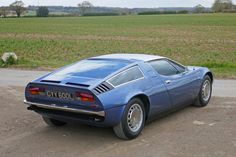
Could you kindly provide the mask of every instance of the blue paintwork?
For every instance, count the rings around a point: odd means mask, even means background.
[[[202,67],[192,67],[190,66],[186,68],[186,72],[170,76],[163,76],[158,74],[147,61],[166,58],[165,57],[139,54],[111,54],[91,58],[76,63],[57,70],[31,82],[27,85],[25,95],[27,101],[28,101],[46,104],[55,104],[62,107],[66,105],[67,107],[77,109],[82,109],[94,111],[105,111],[106,114],[104,122],[87,121],[79,119],[74,119],[74,120],[91,125],[100,126],[113,126],[119,123],[127,103],[134,97],[142,95],[142,96],[146,96],[149,102],[149,110],[147,114],[147,119],[149,119],[177,107],[192,103],[198,95],[202,81],[205,75],[210,72],[209,69]],[[76,91],[89,92],[93,93],[93,89],[100,84],[116,74],[133,66],[139,66],[144,75],[144,79],[137,80],[117,87],[111,90],[98,95],[94,94],[96,101],[93,103],[98,105],[98,108],[90,108],[91,103],[71,100],[65,100],[54,98],[49,98],[45,96],[31,96],[28,91],[29,86],[43,87],[51,90],[68,92],[74,94]],[[88,61],[99,61],[111,64],[116,68],[111,68],[111,66],[99,67],[96,71],[96,68],[91,70],[80,72],[76,72],[78,67],[79,68],[82,64],[80,64]],[[60,115],[47,115],[47,116],[61,120],[67,121],[72,119],[69,117],[64,117]],[[69,82],[87,85],[89,87],[81,87],[65,84]],[[61,81],[60,83],[40,82],[43,80]],[[172,82],[169,84],[165,83],[167,80]]]

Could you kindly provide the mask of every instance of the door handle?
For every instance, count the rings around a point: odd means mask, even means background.
[[[171,82],[171,80],[166,80],[165,82],[166,84],[170,84]]]

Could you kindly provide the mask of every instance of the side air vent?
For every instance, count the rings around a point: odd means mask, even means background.
[[[93,89],[93,90],[96,94],[100,94],[108,91],[114,88],[109,84],[105,82],[102,83]]]
[[[68,82],[65,84],[70,85],[84,87],[88,87],[90,86],[85,84],[81,84]]]
[[[54,83],[60,83],[61,81],[48,80],[42,80],[39,82],[43,82]]]

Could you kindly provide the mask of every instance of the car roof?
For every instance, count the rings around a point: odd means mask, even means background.
[[[118,60],[131,61],[135,62],[136,61],[147,61],[159,59],[166,58],[161,56],[155,55],[139,54],[106,54],[108,55],[103,55],[95,57],[89,58],[90,59],[111,59],[111,60],[113,59]]]

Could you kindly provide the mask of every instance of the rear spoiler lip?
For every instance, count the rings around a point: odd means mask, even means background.
[[[49,109],[56,110],[71,112],[75,113],[79,113],[91,115],[95,115],[105,117],[105,111],[92,111],[81,109],[77,109],[62,107],[57,106],[53,105],[52,106],[50,105],[42,104],[40,103],[30,102],[26,100],[24,100],[24,103],[31,106],[37,106],[37,107]]]
[[[89,84],[89,87],[82,86],[70,85],[71,84],[62,83],[54,84],[56,83],[45,82],[37,81],[39,82],[33,81],[31,82],[30,82],[25,86],[27,87],[29,85],[36,85],[34,84],[38,85],[36,84],[41,85],[46,85],[55,86],[64,87],[68,87],[78,89],[85,89],[91,91],[91,89],[89,88],[91,86]]]

